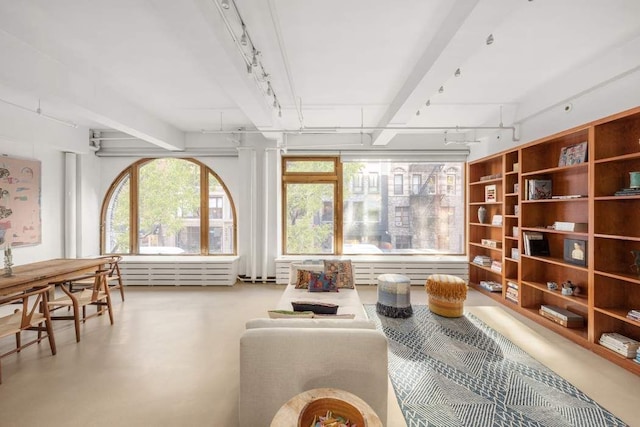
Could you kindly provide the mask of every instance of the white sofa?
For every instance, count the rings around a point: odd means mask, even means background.
[[[324,302],[334,302],[340,305],[339,314],[356,313],[355,319],[253,319],[248,322],[240,341],[240,384],[239,417],[241,427],[255,427],[268,426],[280,407],[297,394],[314,388],[327,387],[342,389],[357,395],[370,405],[386,426],[388,397],[387,348],[387,339],[367,317],[355,289],[341,289],[339,293],[310,294],[304,290],[295,290],[293,285],[288,285],[278,305],[278,309],[291,310],[290,300],[320,300]]]

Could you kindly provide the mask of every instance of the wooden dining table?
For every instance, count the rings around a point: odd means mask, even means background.
[[[5,296],[20,292],[38,286],[73,278],[84,273],[92,273],[105,264],[104,258],[59,258],[14,266],[12,269],[12,275],[7,277],[3,268],[0,273],[0,296]]]

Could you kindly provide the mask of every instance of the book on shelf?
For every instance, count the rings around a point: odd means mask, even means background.
[[[502,215],[493,215],[492,220],[492,225],[497,226],[502,226],[503,222],[503,218]]]
[[[607,332],[601,334],[600,341],[603,342],[607,342],[612,345],[637,350],[640,346],[640,342],[615,332]]]
[[[480,281],[479,286],[491,292],[501,292],[503,286],[499,283],[494,281],[486,281],[482,280],[484,281]]]
[[[491,265],[490,269],[497,272],[502,272],[502,264],[500,261],[494,260],[493,260],[491,264]]]
[[[520,258],[520,252],[518,248],[512,248],[511,251],[511,258],[515,260],[519,260]]]
[[[629,311],[626,317],[632,320],[634,320],[640,322],[640,310],[637,310],[633,309]]]
[[[516,238],[518,237],[519,227],[517,226],[513,226],[512,229],[512,236]]]
[[[519,285],[517,283],[510,280],[508,280],[507,283],[508,288],[511,288],[517,290],[519,289]]]
[[[559,200],[566,199],[572,199],[583,198],[588,197],[585,195],[573,194],[571,195],[555,195],[550,198],[553,199],[561,199]]]
[[[604,332],[599,340],[599,344],[627,358],[636,358],[638,354],[638,345],[631,346],[625,345],[621,343],[615,339],[610,339]]]
[[[485,246],[492,248],[501,248],[502,246],[502,242],[497,240],[487,239],[481,239],[481,243],[484,247]]]
[[[618,191],[613,194],[616,196],[627,196],[640,195],[640,188],[625,188],[623,189]]]
[[[532,200],[551,199],[552,195],[552,180],[548,179],[530,179],[525,181],[526,186],[527,190],[526,194],[527,200]]]
[[[495,185],[486,185],[485,188],[485,202],[489,203],[493,202],[497,202],[497,186]]]
[[[519,205],[515,204],[517,205],[514,205],[514,215],[517,216],[519,215]]]
[[[518,303],[519,293],[520,292],[516,289],[509,287],[508,287],[505,294],[505,297],[510,300],[514,302]]]
[[[588,223],[577,223],[571,222],[555,221],[553,228],[558,231],[581,232],[588,232]]]
[[[480,177],[480,181],[484,181],[488,180],[497,179],[502,177],[502,174],[500,173],[495,173],[497,174],[488,175]]]
[[[525,231],[523,234],[524,245],[525,255],[532,256],[549,256],[550,254],[548,241],[544,235],[544,234],[539,232]]]
[[[571,328],[579,328],[584,326],[584,318],[577,314],[570,311],[557,306],[551,305],[541,305],[540,310],[539,309],[540,314],[547,318],[550,318],[563,326]]]
[[[475,256],[472,262],[475,264],[488,267],[491,265],[491,258],[487,256],[482,255],[478,255],[476,256]]]

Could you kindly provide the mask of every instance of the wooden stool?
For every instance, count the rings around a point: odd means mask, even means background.
[[[467,290],[467,285],[465,281],[455,276],[443,274],[436,274],[428,277],[425,285],[428,296],[428,303],[430,310],[434,313],[444,317],[461,317],[463,313],[464,302],[466,298]]]

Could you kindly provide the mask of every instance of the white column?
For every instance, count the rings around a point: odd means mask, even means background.
[[[65,172],[64,187],[65,194],[64,203],[64,256],[67,258],[75,258],[77,255],[77,214],[77,154],[68,152],[64,152],[64,159]]]

